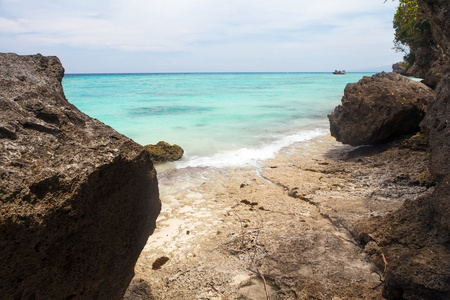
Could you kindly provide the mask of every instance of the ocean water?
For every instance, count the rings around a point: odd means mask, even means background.
[[[183,160],[173,163],[176,168],[195,167],[226,167],[258,165],[262,161],[272,157],[281,149],[294,143],[306,141],[329,132],[327,115],[339,104],[347,83],[356,82],[364,76],[370,76],[374,73],[349,73],[345,75],[334,75],[330,73],[190,73],[186,74],[67,74],[62,81],[67,99],[85,113],[101,121],[143,145],[156,143],[162,141],[179,145],[186,151]]]

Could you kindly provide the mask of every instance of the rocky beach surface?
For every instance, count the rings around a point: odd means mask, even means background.
[[[260,169],[202,169],[194,168],[162,170],[158,173],[163,209],[157,223],[157,228],[142,253],[136,266],[135,285],[147,285],[146,297],[129,294],[129,299],[151,299],[151,294],[157,299],[267,299],[267,295],[272,299],[381,299],[385,270],[376,266],[354,237],[352,227],[358,220],[387,215],[418,196],[431,194],[435,182],[427,169],[427,157],[422,137],[418,135],[397,140],[388,145],[372,147],[354,147],[338,143],[330,136],[324,136],[305,143],[296,144],[282,150],[275,159],[266,161]],[[386,255],[387,269],[396,257]],[[167,258],[161,266],[157,262],[163,257]]]
[[[6,299],[43,299],[48,298],[93,299],[134,299],[383,299],[445,299],[449,291],[448,212],[448,169],[446,116],[447,76],[442,80],[435,93],[422,83],[413,83],[393,74],[378,74],[349,85],[339,106],[330,116],[331,134],[353,146],[341,144],[328,134],[285,147],[273,158],[255,167],[227,168],[173,167],[177,164],[157,164],[158,181],[149,151],[104,124],[83,114],[66,100],[60,84],[64,71],[57,57],[3,55],[1,77],[4,88],[1,101],[3,117],[0,128],[2,142],[1,255],[7,262],[1,272],[1,291]],[[410,124],[391,136],[387,124],[395,127],[400,115]],[[375,100],[381,95],[371,91],[392,83],[396,86],[384,95],[388,101]],[[422,93],[415,99],[404,93],[405,86],[411,86]],[[359,115],[368,114],[374,119],[344,117],[359,110]],[[154,228],[162,199],[162,208],[153,235],[145,242]],[[420,125],[424,132],[416,133]]]
[[[449,126],[450,106],[450,7],[447,0],[417,0],[424,15],[430,22],[434,41],[439,45],[439,57],[427,66],[439,65],[439,70],[424,81],[433,91],[421,84],[411,84],[411,94],[403,94],[410,82],[399,75],[379,74],[347,86],[342,102],[329,117],[331,134],[286,146],[273,159],[262,162],[258,167],[226,168],[172,168],[170,164],[159,164],[156,173],[150,154],[145,148],[100,122],[82,113],[65,98],[61,83],[65,71],[57,58],[32,55],[0,54],[0,178],[0,259],[0,298],[5,299],[311,299],[450,299],[450,130]]]
[[[213,169],[207,168],[162,169],[159,173],[163,208],[155,235],[151,237],[137,264],[135,286],[146,286],[148,295],[154,295],[155,299],[353,299],[447,299],[450,291],[450,252],[448,248],[448,156],[443,155],[448,147],[448,125],[444,115],[448,116],[448,77],[442,78],[435,92],[423,83],[414,82],[400,75],[383,73],[361,79],[358,83],[348,84],[341,103],[329,117],[331,133],[337,140],[351,145],[338,144],[330,135],[289,146],[281,150],[274,159],[265,162],[258,168]]]

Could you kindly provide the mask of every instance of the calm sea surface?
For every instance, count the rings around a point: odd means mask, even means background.
[[[346,75],[334,75],[330,73],[216,73],[196,74],[67,74],[62,81],[67,99],[85,113],[101,121],[143,145],[152,144],[162,141],[180,145],[185,151],[185,157],[175,165],[179,168],[185,167],[208,166],[219,167],[257,165],[259,161],[270,158],[283,147],[329,133],[327,116],[340,101],[346,84],[350,82],[356,82],[364,76],[370,76],[374,73],[350,73]]]

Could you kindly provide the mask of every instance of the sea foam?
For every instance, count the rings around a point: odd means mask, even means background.
[[[224,168],[229,167],[237,167],[258,166],[262,161],[273,158],[280,150],[295,143],[308,141],[317,137],[325,135],[328,133],[328,129],[319,128],[302,131],[297,133],[285,136],[269,144],[263,145],[259,147],[243,148],[233,151],[222,151],[210,156],[193,156],[191,157],[187,154],[182,160],[175,163],[175,168],[202,167]]]

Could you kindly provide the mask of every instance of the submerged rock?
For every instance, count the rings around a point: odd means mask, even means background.
[[[170,145],[169,143],[163,141],[159,141],[156,145],[152,145],[150,144],[145,146],[145,149],[149,152],[151,157],[153,161],[158,162],[174,161],[179,159],[183,156],[184,152],[184,150],[179,146],[175,144],[174,145]]]
[[[387,74],[383,72],[369,77],[365,77],[357,83],[351,83],[346,86],[342,100],[342,105],[337,106],[329,117],[331,134],[340,142],[354,146],[372,144],[380,142],[390,138],[418,131],[420,123],[424,117],[427,105],[433,97],[433,91],[422,83],[413,81],[401,75],[392,73]]]
[[[84,114],[66,100],[61,83],[65,71],[58,58],[39,55],[23,56],[12,54],[0,54],[0,202],[0,259],[2,263],[0,270],[0,294],[2,299],[121,299],[134,274],[134,265],[149,236],[155,228],[155,221],[161,209],[155,169],[147,151],[141,146],[102,123]]]

